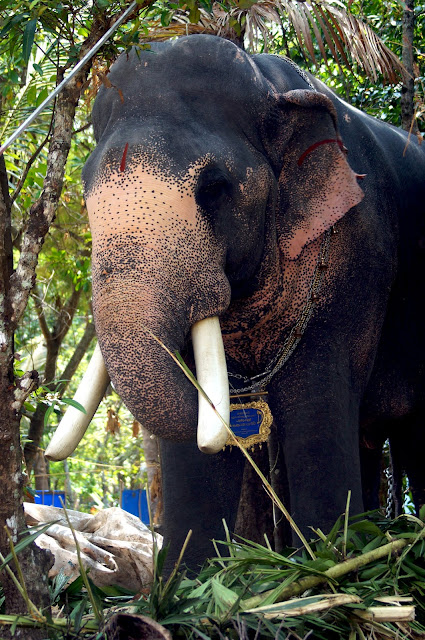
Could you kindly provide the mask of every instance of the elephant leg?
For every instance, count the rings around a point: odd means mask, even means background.
[[[382,442],[380,447],[372,448],[361,446],[362,491],[365,511],[370,511],[380,509],[380,491],[381,479],[382,459],[383,455],[382,451],[384,442]]]
[[[307,538],[311,537],[311,527],[321,528],[326,534],[345,509],[348,491],[351,491],[350,514],[361,513],[363,509],[360,464],[358,422],[358,411],[348,392],[342,394],[341,389],[332,389],[332,382],[329,381],[328,392],[320,395],[309,392],[309,385],[304,385],[304,393],[300,395],[296,404],[287,404],[279,397],[279,404],[271,407],[278,424],[278,432],[284,453],[289,493],[289,510],[296,523]],[[293,532],[291,543],[297,547],[300,543],[298,536]]]
[[[198,570],[206,558],[216,555],[211,540],[224,538],[222,519],[225,519],[230,531],[233,531],[237,513],[245,461],[242,453],[237,448],[227,449],[214,455],[201,454],[196,444],[191,442],[177,443],[161,439],[160,444],[163,500],[163,517],[164,545],[170,545],[164,572],[169,573],[173,567],[189,530],[192,530],[192,536],[183,561],[190,570]]]
[[[380,509],[382,499],[380,495],[383,463],[383,449],[385,441],[388,436],[388,421],[376,420],[368,424],[360,419],[360,451],[362,486],[362,492],[365,512]]]

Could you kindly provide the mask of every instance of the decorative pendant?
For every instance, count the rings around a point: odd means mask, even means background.
[[[263,391],[262,393],[251,393],[238,396],[231,396],[231,400],[239,400],[243,397],[253,401],[234,403],[230,405],[230,427],[236,439],[243,448],[252,448],[258,443],[261,448],[262,443],[267,441],[273,419],[269,406],[263,397],[268,395]],[[225,446],[235,446],[234,440],[229,436]]]

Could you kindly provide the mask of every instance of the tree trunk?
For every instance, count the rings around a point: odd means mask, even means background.
[[[414,78],[415,80],[413,53],[414,27],[415,27],[414,0],[405,0],[403,14],[403,32],[402,61],[407,73],[404,77],[401,99],[401,112],[402,128],[416,134],[418,130],[415,115],[415,107],[414,103],[415,89]]]
[[[5,527],[9,530],[13,542],[17,542],[18,533],[26,530],[22,501],[24,477],[22,470],[22,454],[19,437],[20,415],[23,403],[38,382],[38,372],[28,372],[19,379],[15,378],[13,367],[14,357],[14,332],[24,313],[35,281],[35,272],[44,239],[55,216],[62,189],[65,167],[70,147],[76,107],[91,65],[91,59],[68,83],[56,99],[53,126],[47,161],[47,170],[42,193],[30,210],[27,227],[22,237],[19,260],[15,272],[13,268],[10,204],[4,158],[0,156],[0,438],[3,454],[0,458],[0,477],[2,485],[2,499],[0,503],[0,552],[5,556],[9,553],[10,547]],[[33,544],[26,547],[18,556],[25,580],[29,600],[25,602],[6,570],[0,573],[0,581],[3,587],[6,613],[26,613],[28,602],[32,602],[30,614],[41,620],[49,605],[49,596],[47,586],[47,572],[51,563],[46,553]],[[80,50],[80,60],[110,27],[118,16],[107,18],[104,12],[99,11],[94,16],[90,31]],[[36,640],[47,637],[46,629],[14,629],[14,637]],[[127,21],[139,13],[152,0],[146,0],[127,16]],[[11,638],[10,630],[4,626],[0,628],[0,637]]]
[[[265,490],[259,477],[253,467],[246,461],[237,517],[235,525],[235,534],[239,536],[260,544],[265,544],[264,534],[266,534],[270,542],[273,543],[273,515],[272,502]],[[264,444],[260,449],[257,445],[251,453],[251,457],[267,478],[269,475],[269,457],[267,444]]]
[[[26,373],[19,381],[15,379],[13,368],[14,356],[14,326],[11,320],[13,313],[11,303],[10,279],[12,272],[12,256],[11,223],[7,178],[3,156],[0,160],[0,356],[0,438],[3,454],[0,458],[0,476],[2,483],[2,499],[0,503],[0,550],[4,557],[10,552],[10,544],[6,529],[14,543],[18,543],[18,534],[26,530],[22,501],[24,478],[21,465],[22,455],[19,436],[20,410],[22,403],[29,393],[37,384],[37,372]],[[26,587],[29,598],[39,610],[47,608],[49,604],[49,596],[47,586],[47,571],[50,564],[47,554],[32,544],[24,549],[18,557],[26,582]],[[7,614],[22,613],[27,610],[27,606],[8,573],[2,570],[0,577],[5,597],[5,609]],[[20,631],[20,638],[44,638],[46,634],[41,630]],[[11,637],[9,628],[0,628],[0,635],[4,638]]]
[[[34,464],[35,490],[48,491],[50,488],[49,476],[48,467],[48,462],[45,458],[42,450],[38,450],[37,454],[35,458]]]

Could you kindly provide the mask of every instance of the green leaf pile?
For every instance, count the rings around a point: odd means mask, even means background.
[[[299,638],[363,640],[367,638],[425,638],[425,524],[415,516],[405,515],[389,522],[377,513],[350,519],[347,527],[340,518],[327,537],[317,530],[318,538],[310,544],[316,559],[302,550],[287,549],[278,554],[269,547],[243,540],[222,542],[216,558],[209,560],[196,577],[175,575],[176,589],[168,588],[168,595],[159,603],[143,597],[133,610],[155,618],[172,632],[173,638]]]

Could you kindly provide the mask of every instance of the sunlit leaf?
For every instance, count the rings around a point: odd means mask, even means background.
[[[75,399],[62,397],[61,400],[64,404],[71,406],[77,409],[82,412],[82,413],[87,414],[87,412],[83,405],[82,405],[77,401]]]
[[[37,19],[36,18],[29,21],[26,25],[24,30],[23,41],[23,58],[26,63],[28,62],[30,57],[35,35],[37,23]]]

